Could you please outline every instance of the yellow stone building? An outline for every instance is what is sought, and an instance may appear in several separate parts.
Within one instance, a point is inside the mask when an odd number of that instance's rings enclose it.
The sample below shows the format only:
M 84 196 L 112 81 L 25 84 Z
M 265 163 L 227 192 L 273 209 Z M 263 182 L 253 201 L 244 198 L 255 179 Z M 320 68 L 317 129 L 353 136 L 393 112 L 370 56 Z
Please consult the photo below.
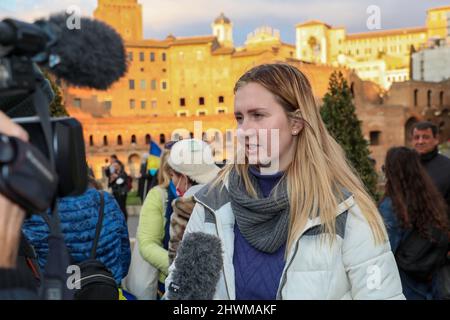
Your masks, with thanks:
M 201 116 L 228 113 L 232 111 L 233 85 L 244 71 L 259 63 L 277 60 L 284 61 L 295 58 L 301 61 L 328 65 L 336 67 L 343 66 L 355 71 L 361 79 L 373 81 L 387 90 L 393 82 L 407 81 L 410 77 L 410 50 L 417 50 L 433 39 L 446 37 L 450 12 L 450 6 L 427 10 L 426 26 L 404 29 L 376 31 L 348 35 L 344 27 L 334 27 L 316 20 L 310 21 L 296 25 L 296 46 L 282 42 L 279 31 L 268 27 L 261 27 L 249 34 L 243 47 L 235 48 L 233 41 L 233 24 L 222 12 L 211 25 L 212 34 L 204 36 L 178 37 L 170 35 L 164 40 L 143 39 L 142 7 L 137 0 L 98 0 L 98 5 L 94 12 L 94 17 L 107 23 L 116 29 L 124 38 L 129 61 L 128 73 L 106 92 L 72 88 L 68 89 L 68 105 L 77 108 L 87 108 L 95 113 L 119 117 L 124 116 Z
M 142 27 L 142 6 L 135 0 L 98 0 L 98 5 L 94 12 L 94 17 L 98 19 L 106 22 L 115 28 L 122 36 L 126 40 L 141 40 L 143 32 Z
M 449 36 L 448 31 L 450 20 L 450 5 L 445 7 L 441 7 L 429 9 L 427 12 L 427 19 L 426 24 L 427 26 L 428 38 L 433 39 L 443 39 Z
M 281 41 L 279 31 L 263 25 L 247 36 L 244 46 L 236 47 L 233 42 L 233 23 L 222 13 L 211 23 L 211 35 L 184 37 L 168 36 L 163 40 L 143 38 L 142 8 L 137 0 L 98 0 L 98 6 L 93 14 L 95 18 L 105 21 L 119 32 L 124 39 L 129 62 L 127 74 L 106 91 L 98 91 L 63 86 L 64 100 L 70 115 L 80 120 L 83 126 L 88 162 L 92 165 L 97 176 L 101 176 L 101 168 L 110 154 L 115 153 L 128 164 L 131 173 L 136 173 L 141 155 L 147 151 L 150 137 L 156 142 L 162 144 L 172 138 L 176 129 L 184 128 L 188 135 L 196 131 L 194 121 L 202 121 L 201 133 L 217 129 L 214 139 L 229 140 L 227 131 L 236 127 L 233 112 L 233 87 L 236 81 L 245 71 L 258 64 L 279 61 L 291 63 L 303 71 L 310 81 L 319 104 L 327 89 L 330 74 L 339 67 L 349 81 L 358 115 L 363 122 L 363 135 L 371 142 L 371 150 L 378 163 L 382 163 L 387 148 L 391 145 L 401 145 L 404 141 L 403 118 L 408 118 L 404 106 L 394 105 L 383 105 L 382 93 L 376 83 L 386 87 L 387 77 L 396 77 L 394 81 L 409 80 L 409 53 L 412 45 L 417 50 L 430 39 L 446 36 L 447 24 L 443 22 L 449 11 L 450 7 L 428 10 L 427 27 L 372 32 L 360 34 L 346 34 L 345 28 L 335 28 L 318 21 L 311 21 L 296 26 L 296 46 Z M 402 92 L 402 96 L 417 94 L 418 86 L 410 81 L 405 84 L 409 92 Z M 445 96 L 445 106 L 450 98 Z
M 295 57 L 295 46 L 281 42 L 279 32 L 266 27 L 255 30 L 248 38 L 247 45 L 242 48 L 234 48 L 232 36 L 232 22 L 222 13 L 212 24 L 212 35 L 185 37 L 168 36 L 164 40 L 142 39 L 142 7 L 136 0 L 99 0 L 97 8 L 94 13 L 94 17 L 107 23 L 116 29 L 124 37 L 129 63 L 127 75 L 114 84 L 108 91 L 97 91 L 73 88 L 67 89 L 70 94 L 68 104 L 78 109 L 88 105 L 91 110 L 97 110 L 115 117 L 126 116 L 178 116 L 182 117 L 194 115 L 201 116 L 232 113 L 233 86 L 240 75 L 253 66 L 265 61 L 282 60 Z
M 445 39 L 448 35 L 447 27 L 450 19 L 450 6 L 431 9 L 427 11 L 426 26 L 351 34 L 347 34 L 345 27 L 333 27 L 320 21 L 314 20 L 302 23 L 296 25 L 296 58 L 305 61 L 336 66 L 341 65 L 354 69 L 362 79 L 374 81 L 384 88 L 388 88 L 393 82 L 405 81 L 410 79 L 410 53 L 424 47 L 428 42 L 438 39 Z

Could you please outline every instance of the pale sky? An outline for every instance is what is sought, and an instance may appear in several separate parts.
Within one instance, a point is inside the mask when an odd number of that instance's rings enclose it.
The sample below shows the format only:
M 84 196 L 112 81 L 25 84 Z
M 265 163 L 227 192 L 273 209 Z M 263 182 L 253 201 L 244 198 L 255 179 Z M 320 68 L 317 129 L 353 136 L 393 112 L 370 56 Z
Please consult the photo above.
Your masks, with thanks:
M 170 32 L 176 36 L 207 35 L 212 33 L 210 23 L 223 11 L 233 24 L 233 36 L 236 45 L 242 45 L 248 33 L 261 26 L 267 25 L 280 30 L 282 41 L 294 44 L 295 40 L 295 24 L 312 19 L 317 19 L 334 26 L 345 26 L 350 33 L 368 31 L 366 24 L 369 14 L 365 13 L 369 6 L 374 5 L 380 7 L 381 17 L 381 29 L 387 29 L 420 26 L 425 26 L 426 11 L 429 7 L 450 6 L 450 1 L 433 0 L 296 0 L 137 0 L 142 4 L 143 10 L 144 34 L 145 38 L 164 39 Z M 0 19 L 7 17 L 12 17 L 28 21 L 47 16 L 51 13 L 65 11 L 69 6 L 74 5 L 79 6 L 82 15 L 91 16 L 97 4 L 97 0 L 0 0 Z

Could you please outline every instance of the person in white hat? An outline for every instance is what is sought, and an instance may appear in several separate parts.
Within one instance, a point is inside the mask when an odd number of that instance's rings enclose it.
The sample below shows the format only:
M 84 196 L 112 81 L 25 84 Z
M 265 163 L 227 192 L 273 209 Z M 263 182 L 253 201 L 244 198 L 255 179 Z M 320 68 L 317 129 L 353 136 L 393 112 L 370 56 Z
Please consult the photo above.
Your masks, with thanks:
M 220 170 L 214 163 L 211 150 L 208 144 L 200 140 L 190 139 L 167 143 L 160 160 L 160 167 L 158 171 L 158 185 L 152 188 L 146 196 L 140 214 L 137 236 L 138 249 L 141 257 L 158 271 L 148 273 L 147 278 L 143 275 L 135 275 L 151 283 L 157 277 L 157 289 L 153 286 L 145 289 L 146 294 L 140 299 L 160 299 L 165 293 L 164 281 L 168 273 L 168 269 L 172 261 L 170 257 L 174 255 L 181 239 L 195 203 L 192 195 L 217 176 Z M 137 295 L 138 291 L 134 292 L 129 288 L 130 292 Z M 132 265 L 135 258 L 132 258 Z
M 172 182 L 176 187 L 177 194 L 179 197 L 172 202 L 173 212 L 170 219 L 170 237 L 168 249 L 169 253 L 169 263 L 172 263 L 176 255 L 177 248 L 182 238 L 194 206 L 195 202 L 193 195 L 205 185 L 212 181 L 218 174 L 220 169 L 214 162 L 211 148 L 206 142 L 196 139 L 187 139 L 176 142 L 171 149 L 168 164 L 170 168 L 170 174 Z
M 171 177 L 172 181 L 176 187 L 178 195 L 182 196 L 187 192 L 189 188 L 195 185 L 202 185 L 206 184 L 216 177 L 220 170 L 220 169 L 214 162 L 214 160 L 210 146 L 204 141 L 196 139 L 187 139 L 176 142 L 171 149 L 168 164 L 172 170 L 171 171 Z M 194 190 L 199 189 L 197 186 Z

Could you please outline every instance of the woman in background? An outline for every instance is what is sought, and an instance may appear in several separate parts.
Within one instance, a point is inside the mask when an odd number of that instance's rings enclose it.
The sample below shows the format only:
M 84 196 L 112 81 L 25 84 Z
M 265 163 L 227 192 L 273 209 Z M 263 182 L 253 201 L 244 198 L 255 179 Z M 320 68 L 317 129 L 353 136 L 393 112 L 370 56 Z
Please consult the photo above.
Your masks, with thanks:
M 414 229 L 418 230 L 420 235 L 425 239 L 431 240 L 430 228 L 435 228 L 447 234 L 447 214 L 445 201 L 421 164 L 419 154 L 415 151 L 405 147 L 396 147 L 389 150 L 387 154 L 384 169 L 386 178 L 385 195 L 378 208 L 384 219 L 388 233 L 392 251 L 396 252 L 402 242 Z M 438 299 L 438 294 L 434 280 L 425 281 L 417 280 L 403 270 L 399 268 L 404 294 L 407 299 Z M 441 257 L 444 261 L 447 250 Z
M 88 259 L 90 255 L 99 215 L 101 193 L 104 198 L 104 217 L 97 250 L 97 259 L 105 265 L 112 273 L 118 286 L 127 274 L 131 257 L 128 229 L 123 215 L 115 199 L 107 192 L 100 193 L 96 188 L 97 184 L 93 177 L 89 176 L 89 186 L 86 192 L 79 196 L 65 197 L 58 199 L 58 213 L 60 217 L 62 233 L 69 252 L 74 263 L 79 263 Z M 40 267 L 43 271 L 47 260 L 49 228 L 42 216 L 35 214 L 25 221 L 23 227 L 23 233 L 36 251 Z

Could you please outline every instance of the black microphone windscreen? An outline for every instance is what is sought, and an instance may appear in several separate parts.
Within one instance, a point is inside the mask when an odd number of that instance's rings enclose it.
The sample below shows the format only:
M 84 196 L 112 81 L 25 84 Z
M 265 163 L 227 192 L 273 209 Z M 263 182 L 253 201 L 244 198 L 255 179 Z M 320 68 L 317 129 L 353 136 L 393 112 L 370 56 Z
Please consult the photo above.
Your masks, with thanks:
M 60 56 L 60 63 L 50 69 L 51 72 L 75 86 L 92 88 L 102 90 L 109 88 L 112 84 L 126 73 L 127 69 L 127 62 L 125 49 L 123 41 L 120 35 L 111 27 L 100 21 L 84 17 L 80 18 L 80 28 L 69 29 L 67 25 L 68 16 L 64 14 L 50 16 L 49 22 L 55 25 L 60 32 L 57 43 L 51 49 L 51 53 Z
M 175 269 L 173 272 L 172 281 L 167 289 L 169 300 L 212 300 L 223 268 L 223 256 L 221 241 L 218 237 L 199 232 L 193 232 L 185 235 L 178 249 L 177 256 L 175 260 Z

